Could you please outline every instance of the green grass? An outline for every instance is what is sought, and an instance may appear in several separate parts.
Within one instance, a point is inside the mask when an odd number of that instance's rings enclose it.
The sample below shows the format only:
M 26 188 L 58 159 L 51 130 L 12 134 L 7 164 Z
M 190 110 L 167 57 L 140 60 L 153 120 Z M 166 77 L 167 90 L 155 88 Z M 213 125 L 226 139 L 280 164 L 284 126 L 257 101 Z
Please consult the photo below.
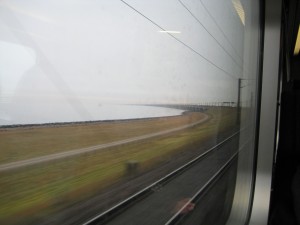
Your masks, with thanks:
M 23 169 L 4 172 L 0 173 L 0 185 L 1 189 L 0 198 L 0 224 L 11 224 L 20 222 L 16 218 L 22 221 L 30 220 L 32 216 L 37 214 L 44 215 L 68 206 L 98 193 L 123 178 L 126 173 L 126 162 L 133 160 L 139 162 L 139 172 L 142 173 L 149 170 L 154 166 L 168 159 L 180 151 L 186 151 L 191 146 L 202 142 L 210 137 L 217 137 L 218 133 L 227 129 L 233 126 L 235 122 L 235 116 L 234 109 L 226 108 L 207 112 L 211 118 L 209 121 L 194 128 L 191 128 L 162 137 L 132 143 L 116 147 L 106 149 L 102 151 L 84 154 L 74 157 L 34 166 Z M 139 135 L 156 131 L 158 126 L 162 130 L 180 125 L 185 122 L 192 120 L 186 117 L 184 120 L 169 122 L 164 120 L 164 125 L 158 122 L 154 127 L 149 128 L 151 125 L 150 121 L 144 123 L 146 132 L 142 132 L 142 125 L 135 125 Z M 50 141 L 55 137 L 59 139 L 62 137 L 67 138 L 64 133 L 51 135 Z M 117 133 L 116 138 L 124 138 L 123 134 Z M 125 127 L 132 129 L 131 123 L 127 122 Z M 63 127 L 67 135 L 70 131 L 67 127 Z M 113 129 L 110 130 L 111 141 L 114 134 Z M 129 135 L 135 135 L 138 133 L 131 131 Z M 82 130 L 86 127 L 81 127 L 81 133 L 86 133 Z M 26 135 L 29 139 L 30 135 L 25 131 Z M 91 128 L 88 126 L 88 133 Z M 123 132 L 127 131 L 124 127 Z
M 128 138 L 169 129 L 197 121 L 204 116 L 198 113 L 192 113 L 185 115 L 166 118 L 157 118 L 146 120 L 132 120 L 113 122 L 102 122 L 91 124 L 84 124 L 60 126 L 30 127 L 6 129 L 0 129 L 0 163 L 6 163 L 19 160 L 71 150 L 86 147 L 107 143 L 119 140 L 123 140 Z

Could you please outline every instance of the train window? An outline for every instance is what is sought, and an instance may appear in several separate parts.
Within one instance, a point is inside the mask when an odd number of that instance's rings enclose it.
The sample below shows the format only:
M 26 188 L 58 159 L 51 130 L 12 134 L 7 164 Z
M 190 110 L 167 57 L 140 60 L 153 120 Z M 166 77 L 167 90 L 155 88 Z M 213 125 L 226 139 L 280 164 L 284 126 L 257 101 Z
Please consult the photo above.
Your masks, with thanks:
M 244 0 L 168 0 L 164 1 L 118 0 L 44 0 L 2 0 L 0 6 L 0 224 L 212 224 L 226 224 L 236 208 L 237 199 L 242 199 L 246 206 L 250 202 L 259 71 L 260 30 L 258 1 Z M 245 220 L 249 209 L 240 207 L 240 214 Z

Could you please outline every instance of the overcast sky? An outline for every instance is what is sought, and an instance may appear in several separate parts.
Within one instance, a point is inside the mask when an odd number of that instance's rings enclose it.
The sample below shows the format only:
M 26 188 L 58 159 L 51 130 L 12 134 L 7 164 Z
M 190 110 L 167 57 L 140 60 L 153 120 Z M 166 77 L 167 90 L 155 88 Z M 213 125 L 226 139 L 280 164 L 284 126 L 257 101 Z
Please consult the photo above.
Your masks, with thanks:
M 46 0 L 1 0 L 0 5 L 0 104 L 10 104 L 26 106 L 25 102 L 36 104 L 47 101 L 54 107 L 64 104 L 68 104 L 85 114 L 83 106 L 87 102 L 96 102 L 100 104 L 111 103 L 198 103 L 210 101 L 237 101 L 237 79 L 242 77 L 244 32 L 244 26 L 235 9 L 231 0 L 150 0 Z M 164 30 L 177 31 L 171 34 L 160 32 Z M 2 117 L 6 114 L 2 111 Z

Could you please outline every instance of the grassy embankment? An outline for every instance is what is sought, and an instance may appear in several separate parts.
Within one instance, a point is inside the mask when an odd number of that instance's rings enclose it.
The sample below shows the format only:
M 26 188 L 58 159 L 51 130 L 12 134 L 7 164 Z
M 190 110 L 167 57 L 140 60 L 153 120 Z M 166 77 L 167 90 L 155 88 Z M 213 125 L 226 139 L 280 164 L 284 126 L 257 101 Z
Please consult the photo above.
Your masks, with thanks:
M 207 112 L 212 117 L 209 121 L 198 126 L 164 136 L 128 144 L 64 159 L 11 171 L 0 172 L 0 185 L 1 189 L 0 198 L 0 224 L 20 222 L 25 225 L 26 220 L 35 217 L 46 215 L 53 210 L 57 210 L 93 195 L 124 177 L 126 170 L 126 162 L 134 160 L 139 162 L 139 171 L 143 172 L 171 157 L 174 153 L 188 149 L 188 146 L 194 145 L 233 126 L 235 122 L 235 110 L 230 108 L 212 110 Z M 24 128 L 2 131 L 0 133 L 1 163 L 24 159 L 88 146 L 120 140 L 181 126 L 199 120 L 203 115 L 196 113 L 191 113 L 183 116 L 146 120 L 92 124 L 86 125 L 77 125 L 57 127 Z
M 31 158 L 76 149 L 122 140 L 147 134 L 166 130 L 178 127 L 195 122 L 203 118 L 203 114 L 195 113 L 191 113 L 188 115 L 178 116 L 140 120 L 128 120 L 112 122 L 101 122 L 82 124 L 74 124 L 58 126 L 43 126 L 3 129 L 0 128 L 0 150 L 1 148 L 0 163 L 2 164 Z

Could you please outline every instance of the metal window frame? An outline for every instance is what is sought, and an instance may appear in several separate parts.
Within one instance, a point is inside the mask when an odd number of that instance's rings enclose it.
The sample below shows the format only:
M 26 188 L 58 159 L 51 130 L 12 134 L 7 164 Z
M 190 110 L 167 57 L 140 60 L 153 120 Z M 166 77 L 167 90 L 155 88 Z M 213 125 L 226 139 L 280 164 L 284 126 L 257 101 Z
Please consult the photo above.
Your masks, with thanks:
M 250 221 L 249 222 L 250 225 L 263 225 L 268 223 L 269 208 L 271 191 L 272 172 L 275 149 L 276 136 L 277 130 L 278 100 L 279 83 L 280 63 L 280 43 L 281 21 L 281 10 L 282 0 L 265 0 L 265 15 L 264 38 L 264 47 L 262 59 L 262 72 L 261 95 L 259 118 L 257 146 L 257 154 L 255 170 L 255 180 L 253 192 L 253 198 Z

